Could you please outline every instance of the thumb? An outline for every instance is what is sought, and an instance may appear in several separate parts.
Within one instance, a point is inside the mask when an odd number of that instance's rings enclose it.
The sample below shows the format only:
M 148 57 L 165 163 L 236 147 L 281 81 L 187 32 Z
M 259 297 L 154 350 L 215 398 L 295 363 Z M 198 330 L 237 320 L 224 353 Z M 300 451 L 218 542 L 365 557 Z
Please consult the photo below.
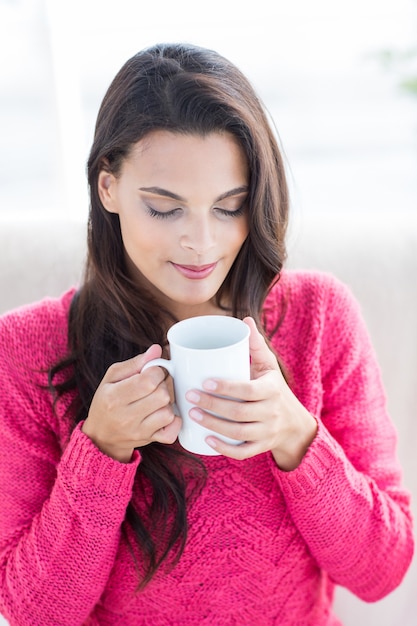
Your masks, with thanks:
M 145 353 L 139 355 L 135 357 L 139 372 L 145 364 L 154 359 L 161 357 L 162 353 L 162 349 L 160 345 L 156 344 L 152 344 Z
M 253 318 L 251 317 L 246 317 L 243 321 L 249 326 L 250 330 L 249 345 L 251 361 L 251 368 L 259 373 L 264 372 L 271 369 L 275 370 L 279 369 L 276 357 L 269 348 L 263 336 L 259 331 Z
M 162 348 L 157 344 L 152 344 L 145 353 L 137 355 L 134 357 L 122 362 L 114 363 L 107 371 L 103 381 L 114 383 L 119 382 L 137 374 L 141 371 L 145 363 L 161 356 Z

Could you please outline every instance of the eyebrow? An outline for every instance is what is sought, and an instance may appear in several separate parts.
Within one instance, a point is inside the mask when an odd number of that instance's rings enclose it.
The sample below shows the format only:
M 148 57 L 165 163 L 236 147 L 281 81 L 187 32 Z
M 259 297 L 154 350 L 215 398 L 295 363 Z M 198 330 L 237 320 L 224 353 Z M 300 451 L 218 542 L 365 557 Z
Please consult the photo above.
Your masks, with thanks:
M 186 200 L 177 194 L 168 190 L 155 186 L 151 187 L 141 187 L 140 191 L 166 197 L 181 202 L 186 202 Z M 227 198 L 235 196 L 243 193 L 247 193 L 249 189 L 248 185 L 243 185 L 225 192 L 215 199 L 215 202 L 218 202 Z

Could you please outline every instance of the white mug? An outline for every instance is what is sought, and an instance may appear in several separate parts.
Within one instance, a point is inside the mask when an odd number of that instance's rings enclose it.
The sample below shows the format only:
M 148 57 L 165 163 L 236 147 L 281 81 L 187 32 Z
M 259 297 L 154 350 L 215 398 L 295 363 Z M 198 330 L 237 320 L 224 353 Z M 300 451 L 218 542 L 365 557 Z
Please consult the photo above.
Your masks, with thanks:
M 192 389 L 201 389 L 204 381 L 211 378 L 245 381 L 250 380 L 249 336 L 251 329 L 241 320 L 233 317 L 217 315 L 208 315 L 189 318 L 174 324 L 167 333 L 170 349 L 170 360 L 160 358 L 147 362 L 141 371 L 153 366 L 160 366 L 166 369 L 174 380 L 175 399 L 182 421 L 182 427 L 179 434 L 179 441 L 183 448 L 194 453 L 204 455 L 215 455 L 219 454 L 205 442 L 205 438 L 211 434 L 229 443 L 237 445 L 242 442 L 222 436 L 207 429 L 190 418 L 189 411 L 194 405 L 186 400 L 185 394 Z

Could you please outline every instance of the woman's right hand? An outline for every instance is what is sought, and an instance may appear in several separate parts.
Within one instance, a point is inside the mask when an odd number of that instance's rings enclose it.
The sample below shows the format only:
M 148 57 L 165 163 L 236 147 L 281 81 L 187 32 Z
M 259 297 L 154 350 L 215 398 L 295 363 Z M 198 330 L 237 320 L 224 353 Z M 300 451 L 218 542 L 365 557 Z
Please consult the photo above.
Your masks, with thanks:
M 126 361 L 111 365 L 102 380 L 93 398 L 88 415 L 81 429 L 103 453 L 121 462 L 130 462 L 134 448 L 147 445 L 152 442 L 171 444 L 176 440 L 181 426 L 181 418 L 175 415 L 172 408 L 173 401 L 162 367 L 151 367 L 141 373 L 144 363 L 161 356 L 162 351 L 160 346 L 154 344 L 144 353 Z

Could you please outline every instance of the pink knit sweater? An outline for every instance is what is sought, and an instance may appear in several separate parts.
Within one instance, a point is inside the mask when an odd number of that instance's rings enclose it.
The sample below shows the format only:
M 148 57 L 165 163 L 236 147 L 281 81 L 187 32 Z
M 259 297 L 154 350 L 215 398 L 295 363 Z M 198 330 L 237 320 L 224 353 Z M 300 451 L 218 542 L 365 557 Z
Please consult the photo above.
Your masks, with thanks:
M 298 468 L 288 473 L 280 471 L 269 452 L 243 462 L 220 457 L 205 457 L 209 480 L 189 512 L 190 530 L 186 550 L 173 572 L 161 571 L 143 591 L 136 592 L 137 574 L 120 528 L 131 497 L 140 505 L 144 495 L 133 490 L 134 474 L 141 469 L 139 452 L 128 465 L 120 463 L 101 453 L 77 426 L 73 432 L 60 404 L 55 416 L 49 393 L 42 388 L 46 377 L 38 372 L 65 355 L 67 343 L 67 314 L 73 291 L 0 317 L 0 610 L 13 626 L 75 626 L 79 625 L 162 626 L 334 626 L 342 624 L 332 612 L 334 584 L 345 586 L 366 601 L 377 601 L 397 586 L 407 570 L 413 551 L 409 495 L 401 485 L 401 474 L 396 457 L 396 433 L 387 415 L 379 371 L 358 307 L 347 288 L 326 274 L 287 271 L 268 299 L 266 310 L 269 329 L 281 318 L 285 301 L 285 318 L 272 342 L 291 375 L 290 383 L 297 396 L 319 421 L 319 432 Z

